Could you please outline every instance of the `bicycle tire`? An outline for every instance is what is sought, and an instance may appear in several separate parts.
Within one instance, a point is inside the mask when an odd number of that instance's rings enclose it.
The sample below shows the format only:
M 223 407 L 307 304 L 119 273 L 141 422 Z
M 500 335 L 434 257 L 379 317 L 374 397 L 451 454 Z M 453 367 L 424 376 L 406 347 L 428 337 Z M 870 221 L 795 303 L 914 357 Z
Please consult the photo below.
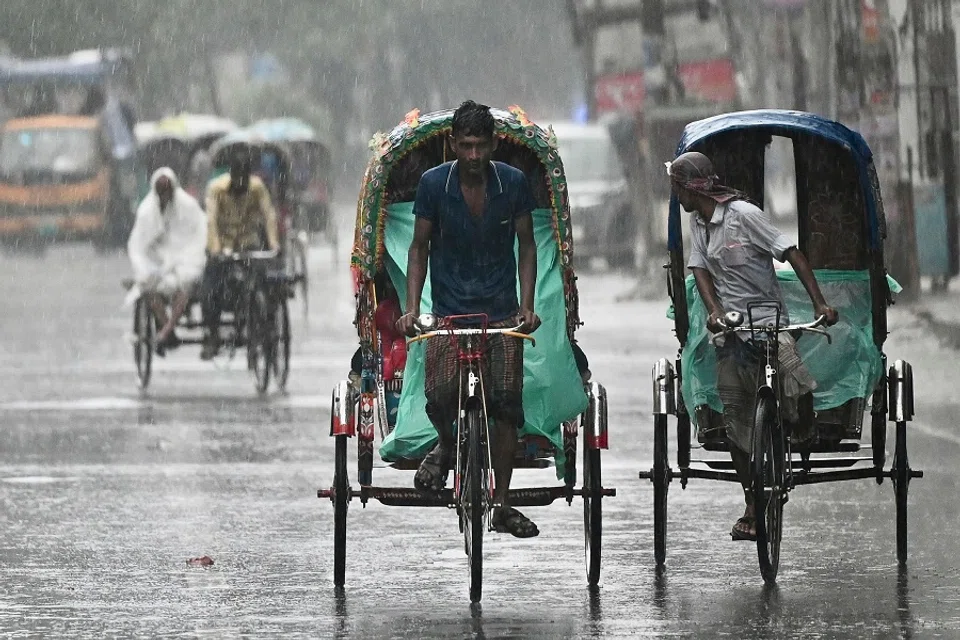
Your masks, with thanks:
M 484 449 L 481 437 L 482 422 L 480 408 L 475 406 L 467 409 L 464 421 L 467 443 L 465 471 L 461 491 L 461 513 L 470 573 L 470 600 L 475 603 L 480 601 L 482 594 L 483 553 L 483 537 L 485 525 L 485 506 L 484 487 L 485 467 L 483 463 L 484 457 Z
M 337 435 L 335 440 L 334 510 L 334 583 L 336 587 L 344 587 L 345 581 L 347 513 L 349 494 L 349 487 L 347 475 L 347 435 Z
M 666 552 L 667 520 L 667 501 L 670 478 L 670 471 L 668 463 L 667 440 L 667 415 L 659 414 L 654 417 L 654 462 L 653 473 L 654 495 L 654 541 L 656 566 L 661 567 L 665 564 Z
M 255 387 L 258 393 L 265 394 L 269 385 L 272 360 L 270 353 L 272 346 L 272 341 L 269 335 L 269 307 L 266 295 L 262 288 L 257 288 L 252 294 L 250 300 L 250 312 L 247 321 L 248 338 L 247 345 L 249 362 L 254 371 L 255 379 Z
M 910 471 L 906 440 L 906 422 L 899 420 L 896 424 L 896 446 L 893 465 L 893 481 L 896 505 L 896 536 L 897 556 L 899 565 L 905 565 L 907 561 L 908 518 L 908 505 L 907 501 L 910 478 Z
M 756 522 L 758 558 L 761 574 L 765 582 L 774 584 L 778 572 L 783 521 L 783 509 L 785 490 L 785 450 L 782 433 L 777 423 L 776 405 L 771 397 L 760 397 L 757 401 L 753 433 L 753 453 L 751 461 L 752 489 Z
M 273 371 L 278 389 L 284 390 L 289 376 L 291 347 L 290 340 L 290 326 L 288 304 L 286 300 L 281 298 L 274 309 L 272 329 L 275 333 L 272 344 Z
M 136 340 L 133 347 L 133 354 L 138 376 L 138 385 L 141 390 L 147 389 L 151 378 L 152 368 L 152 347 L 155 327 L 149 306 L 144 298 L 140 297 L 136 301 L 134 309 L 133 330 Z
M 602 497 L 600 492 L 602 488 L 601 464 L 600 459 L 601 453 L 600 449 L 584 446 L 584 522 L 585 558 L 587 581 L 590 586 L 595 586 L 599 583 L 601 564 L 602 540 Z

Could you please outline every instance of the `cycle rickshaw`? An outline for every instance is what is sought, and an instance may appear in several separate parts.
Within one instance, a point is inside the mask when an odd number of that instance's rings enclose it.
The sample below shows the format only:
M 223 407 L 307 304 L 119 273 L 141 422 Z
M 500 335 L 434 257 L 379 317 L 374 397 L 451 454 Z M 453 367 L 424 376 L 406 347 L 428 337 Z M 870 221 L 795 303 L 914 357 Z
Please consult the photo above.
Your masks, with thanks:
M 269 190 L 277 214 L 281 245 L 281 256 L 289 282 L 289 294 L 293 297 L 295 289 L 299 288 L 305 317 L 308 310 L 307 240 L 305 232 L 296 229 L 293 223 L 296 203 L 292 198 L 291 179 L 293 173 L 292 154 L 286 143 L 268 140 L 263 133 L 249 128 L 231 132 L 218 140 L 210 147 L 211 163 L 211 179 L 228 172 L 230 155 L 243 149 L 253 156 L 253 173 L 261 178 Z
M 819 116 L 795 111 L 761 110 L 715 116 L 686 125 L 676 152 L 699 151 L 711 158 L 722 183 L 741 190 L 762 206 L 764 195 L 764 157 L 773 135 L 792 141 L 797 189 L 798 244 L 814 271 L 828 303 L 839 310 L 840 322 L 828 330 L 832 344 L 818 336 L 798 337 L 797 349 L 819 386 L 814 393 L 815 444 L 795 451 L 779 410 L 775 358 L 760 366 L 751 468 L 759 564 L 764 581 L 774 582 L 778 571 L 785 502 L 789 491 L 800 485 L 859 479 L 891 480 L 895 493 L 897 558 L 903 564 L 907 557 L 907 494 L 910 480 L 923 475 L 910 467 L 907 452 L 907 424 L 914 415 L 912 366 L 898 359 L 888 369 L 883 347 L 887 334 L 886 310 L 899 286 L 886 273 L 883 249 L 886 227 L 878 177 L 869 147 L 858 133 Z M 666 562 L 667 498 L 670 482 L 678 479 L 683 489 L 692 478 L 739 482 L 730 460 L 690 455 L 695 445 L 707 453 L 729 451 L 731 445 L 722 426 L 722 407 L 716 387 L 716 356 L 706 324 L 706 312 L 691 274 L 687 276 L 679 202 L 675 195 L 670 200 L 667 281 L 680 352 L 675 361 L 660 359 L 653 368 L 654 434 L 653 468 L 639 474 L 654 484 L 654 555 L 658 568 Z M 816 326 L 808 296 L 792 270 L 776 271 L 787 308 L 797 334 Z M 668 415 L 676 416 L 677 468 L 671 468 L 667 455 Z M 885 468 L 887 421 L 895 423 L 896 441 L 891 469 Z M 749 327 L 744 324 L 738 330 L 767 334 L 767 345 L 776 342 L 774 327 Z M 861 441 L 866 406 L 870 405 L 870 443 Z M 742 318 L 727 318 L 728 327 L 736 327 Z M 695 430 L 697 445 L 690 441 Z
M 241 293 L 235 306 L 224 310 L 218 328 L 228 358 L 232 359 L 242 349 L 246 356 L 248 369 L 253 371 L 257 393 L 266 393 L 272 375 L 279 390 L 284 388 L 289 374 L 290 344 L 290 332 L 287 306 L 288 284 L 285 274 L 278 266 L 277 253 L 270 251 L 245 251 L 224 256 L 220 259 L 228 263 L 226 280 Z M 133 353 L 140 389 L 146 390 L 151 380 L 154 339 L 157 329 L 155 319 L 146 296 L 134 290 L 133 319 Z M 186 311 L 177 326 L 182 344 L 202 344 L 202 338 L 197 332 L 203 328 L 198 292 L 195 292 Z M 125 281 L 125 286 L 134 287 L 133 281 Z
M 374 443 L 379 431 L 379 456 L 393 468 L 414 470 L 436 441 L 436 432 L 425 414 L 423 344 L 403 341 L 384 318 L 405 298 L 406 259 L 414 228 L 413 201 L 421 174 L 451 158 L 447 146 L 453 112 L 449 110 L 422 115 L 415 109 L 387 135 L 379 134 L 370 142 L 375 154 L 367 168 L 359 200 L 351 265 L 356 293 L 356 318 L 360 345 L 350 379 L 339 382 L 332 393 L 331 435 L 335 442 L 335 470 L 332 487 L 318 490 L 318 497 L 331 500 L 334 507 L 334 584 L 344 586 L 347 555 L 347 515 L 349 502 L 377 500 L 386 505 L 448 507 L 457 510 L 470 569 L 470 598 L 477 602 L 482 594 L 483 534 L 491 529 L 492 483 L 489 474 L 489 449 L 481 456 L 486 423 L 483 405 L 468 397 L 458 430 L 460 462 L 454 470 L 454 489 L 427 495 L 413 488 L 375 485 L 373 477 Z M 601 486 L 600 452 L 608 447 L 606 389 L 578 368 L 574 351 L 576 329 L 580 324 L 566 183 L 554 135 L 533 124 L 517 106 L 508 111 L 493 109 L 499 146 L 493 157 L 525 171 L 539 206 L 533 213 L 538 255 L 537 311 L 544 323 L 536 332 L 536 345 L 524 347 L 524 422 L 516 456 L 517 469 L 555 466 L 558 486 L 510 489 L 511 506 L 546 506 L 559 499 L 583 498 L 587 578 L 591 585 L 597 584 L 600 572 L 602 499 L 615 495 L 615 490 Z M 347 442 L 356 437 L 357 455 L 356 486 L 349 482 Z M 577 487 L 577 431 L 582 430 L 583 482 Z M 422 308 L 429 309 L 428 280 Z M 448 339 L 441 327 L 435 339 Z M 480 341 L 485 330 L 475 330 Z
M 321 233 L 330 243 L 335 261 L 337 255 L 338 239 L 331 208 L 332 193 L 331 188 L 332 160 L 331 153 L 311 127 L 301 120 L 293 118 L 277 118 L 258 121 L 249 127 L 267 140 L 282 144 L 289 150 L 291 163 L 290 193 L 293 228 L 311 233 Z
M 204 187 L 210 170 L 208 151 L 212 144 L 221 137 L 237 128 L 236 124 L 228 119 L 206 114 L 180 114 L 154 122 L 138 124 L 138 152 L 147 176 L 152 175 L 155 170 L 164 166 L 170 167 L 180 179 L 184 189 L 194 197 L 202 200 Z

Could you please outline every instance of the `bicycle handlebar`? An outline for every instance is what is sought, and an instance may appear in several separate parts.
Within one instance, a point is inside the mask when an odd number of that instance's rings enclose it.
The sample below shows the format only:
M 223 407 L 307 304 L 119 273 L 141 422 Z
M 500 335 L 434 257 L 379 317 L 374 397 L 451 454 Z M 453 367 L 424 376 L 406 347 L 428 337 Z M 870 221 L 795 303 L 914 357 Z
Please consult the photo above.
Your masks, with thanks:
M 829 333 L 821 327 L 827 317 L 821 315 L 812 322 L 785 326 L 781 327 L 770 325 L 764 327 L 746 326 L 727 326 L 722 331 L 712 334 L 709 340 L 711 344 L 715 344 L 717 339 L 731 333 L 744 332 L 772 333 L 777 334 L 784 332 L 793 332 L 797 331 L 813 333 L 825 336 L 828 340 L 828 344 L 832 344 L 832 339 Z M 729 320 L 730 313 L 725 320 Z
M 247 260 L 270 259 L 278 257 L 279 253 L 277 250 L 256 250 L 235 252 L 227 250 L 210 257 L 216 260 L 227 261 L 240 261 Z
M 406 342 L 408 347 L 412 344 L 441 335 L 448 336 L 462 336 L 492 334 L 500 334 L 524 340 L 529 340 L 533 346 L 537 345 L 534 337 L 518 331 L 523 325 L 521 324 L 514 327 L 502 328 L 463 328 L 459 329 L 449 328 L 434 329 L 429 331 L 423 332 L 424 324 L 433 325 L 432 321 L 428 323 L 421 323 L 418 318 L 417 328 L 422 331 L 416 336 L 410 339 Z

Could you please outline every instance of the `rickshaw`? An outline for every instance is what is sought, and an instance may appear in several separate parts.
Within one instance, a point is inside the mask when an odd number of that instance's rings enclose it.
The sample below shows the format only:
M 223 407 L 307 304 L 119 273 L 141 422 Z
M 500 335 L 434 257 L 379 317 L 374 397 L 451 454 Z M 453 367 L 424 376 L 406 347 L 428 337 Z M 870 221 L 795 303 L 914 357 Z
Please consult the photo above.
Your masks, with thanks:
M 218 140 L 210 147 L 211 167 L 210 180 L 228 172 L 230 155 L 241 149 L 253 154 L 253 173 L 261 178 L 269 190 L 277 213 L 281 244 L 281 253 L 289 282 L 289 294 L 293 296 L 295 288 L 299 286 L 305 317 L 308 311 L 307 239 L 305 233 L 296 229 L 293 223 L 295 203 L 291 198 L 292 155 L 286 143 L 268 140 L 262 133 L 248 128 L 231 132 Z
M 136 130 L 140 158 L 148 177 L 159 167 L 168 166 L 177 174 L 184 189 L 194 197 L 202 200 L 205 181 L 210 169 L 208 151 L 213 143 L 221 137 L 238 128 L 232 120 L 213 115 L 184 113 L 154 122 L 137 124 Z
M 284 272 L 277 268 L 277 252 L 256 250 L 230 254 L 220 259 L 230 262 L 226 277 L 244 292 L 236 309 L 224 309 L 218 329 L 228 357 L 231 361 L 238 351 L 245 353 L 249 370 L 254 374 L 255 388 L 260 395 L 267 392 L 272 374 L 279 389 L 284 390 L 289 372 L 290 334 L 287 306 L 287 283 Z M 125 280 L 123 284 L 129 289 L 128 298 L 133 305 L 133 322 L 131 339 L 139 386 L 145 392 L 151 380 L 157 323 L 146 298 L 132 280 Z M 201 317 L 199 291 L 195 293 L 177 327 L 179 333 L 195 334 L 204 327 Z M 201 335 L 180 335 L 181 344 L 202 344 Z
M 336 226 L 331 217 L 331 206 L 332 194 L 330 180 L 332 168 L 330 151 L 320 140 L 313 128 L 297 118 L 262 119 L 249 127 L 267 140 L 284 144 L 290 150 L 291 160 L 290 197 L 294 228 L 314 233 L 323 233 L 333 249 L 332 254 L 336 260 L 338 243 Z
M 777 580 L 785 503 L 791 490 L 800 485 L 861 479 L 892 480 L 896 506 L 896 542 L 898 562 L 907 560 L 907 494 L 910 481 L 924 474 L 911 468 L 907 453 L 907 424 L 914 415 L 912 366 L 898 359 L 888 368 L 883 346 L 888 333 L 886 310 L 900 286 L 886 273 L 883 249 L 886 227 L 879 183 L 869 147 L 859 134 L 838 123 L 808 113 L 778 110 L 759 110 L 720 115 L 693 122 L 685 127 L 676 152 L 699 151 L 711 158 L 722 183 L 739 189 L 763 207 L 765 150 L 774 135 L 792 141 L 797 185 L 798 247 L 810 262 L 827 302 L 839 311 L 840 322 L 825 331 L 813 317 L 809 299 L 793 270 L 776 270 L 790 319 L 800 355 L 818 384 L 814 397 L 815 443 L 794 449 L 787 424 L 780 418 L 775 356 L 760 363 L 751 459 L 752 499 L 756 512 L 757 548 L 761 575 L 767 583 Z M 739 482 L 729 458 L 708 457 L 731 448 L 723 426 L 722 407 L 716 387 L 715 337 L 706 329 L 706 313 L 692 275 L 687 275 L 679 201 L 675 195 L 670 199 L 667 288 L 680 351 L 675 361 L 663 357 L 653 367 L 654 440 L 652 469 L 638 474 L 654 483 L 654 549 L 657 568 L 664 566 L 666 556 L 668 488 L 674 479 L 685 489 L 690 478 Z M 776 325 L 754 326 L 728 314 L 725 333 L 744 331 L 752 338 L 765 337 L 768 353 L 776 342 Z M 669 415 L 676 416 L 677 469 L 669 465 L 667 439 Z M 891 468 L 885 469 L 887 420 L 895 423 L 895 446 Z M 869 404 L 871 441 L 863 442 L 863 417 Z M 706 453 L 690 455 L 695 446 Z M 807 335 L 812 330 L 826 335 Z
M 485 405 L 467 397 L 457 434 L 461 442 L 452 488 L 438 494 L 422 493 L 413 488 L 373 484 L 375 433 L 379 432 L 379 457 L 395 469 L 414 470 L 436 441 L 436 433 L 425 413 L 423 343 L 397 336 L 388 318 L 390 308 L 401 309 L 406 293 L 406 259 L 414 227 L 413 202 L 420 177 L 427 170 L 451 159 L 447 144 L 453 112 L 449 110 L 422 115 L 415 109 L 387 135 L 377 134 L 370 143 L 375 155 L 368 164 L 359 198 L 351 268 L 354 280 L 359 347 L 349 379 L 340 382 L 333 388 L 330 436 L 335 440 L 335 468 L 332 486 L 318 490 L 318 497 L 331 500 L 334 507 L 334 585 L 342 588 L 345 582 L 347 514 L 349 502 L 376 500 L 386 505 L 448 507 L 457 511 L 469 565 L 471 601 L 479 601 L 482 592 L 483 534 L 490 530 L 493 487 L 483 443 L 486 431 Z M 527 344 L 524 353 L 524 424 L 517 447 L 516 468 L 545 468 L 554 465 L 560 485 L 509 489 L 511 506 L 546 506 L 563 497 L 569 504 L 577 497 L 583 498 L 587 580 L 596 586 L 600 572 L 602 499 L 617 493 L 601 484 L 600 452 L 608 447 L 606 390 L 579 368 L 574 354 L 575 332 L 580 324 L 569 208 L 563 169 L 553 134 L 532 123 L 518 106 L 506 111 L 493 108 L 499 144 L 493 158 L 521 169 L 527 175 L 539 207 L 533 213 L 538 254 L 537 311 L 544 323 L 535 333 L 536 345 Z M 357 456 L 356 485 L 350 484 L 347 457 L 348 441 L 355 437 Z M 577 487 L 577 431 L 582 430 L 583 482 Z M 430 309 L 428 278 L 421 306 Z M 448 339 L 443 328 L 431 332 L 435 339 Z

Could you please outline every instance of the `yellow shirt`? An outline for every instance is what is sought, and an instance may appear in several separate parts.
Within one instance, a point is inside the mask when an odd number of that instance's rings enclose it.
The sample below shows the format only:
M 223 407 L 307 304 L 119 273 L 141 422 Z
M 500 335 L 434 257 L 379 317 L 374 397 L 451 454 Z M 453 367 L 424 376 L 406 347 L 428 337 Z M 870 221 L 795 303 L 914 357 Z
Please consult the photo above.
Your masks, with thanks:
M 229 189 L 230 183 L 230 174 L 225 174 L 214 180 L 209 186 L 206 201 L 206 210 L 208 221 L 208 251 L 212 254 L 218 254 L 228 248 L 234 251 L 253 250 L 261 248 L 260 229 L 265 230 L 269 250 L 278 250 L 279 246 L 277 216 L 272 204 L 269 192 L 259 177 L 251 176 L 248 190 L 242 194 L 231 193 Z

